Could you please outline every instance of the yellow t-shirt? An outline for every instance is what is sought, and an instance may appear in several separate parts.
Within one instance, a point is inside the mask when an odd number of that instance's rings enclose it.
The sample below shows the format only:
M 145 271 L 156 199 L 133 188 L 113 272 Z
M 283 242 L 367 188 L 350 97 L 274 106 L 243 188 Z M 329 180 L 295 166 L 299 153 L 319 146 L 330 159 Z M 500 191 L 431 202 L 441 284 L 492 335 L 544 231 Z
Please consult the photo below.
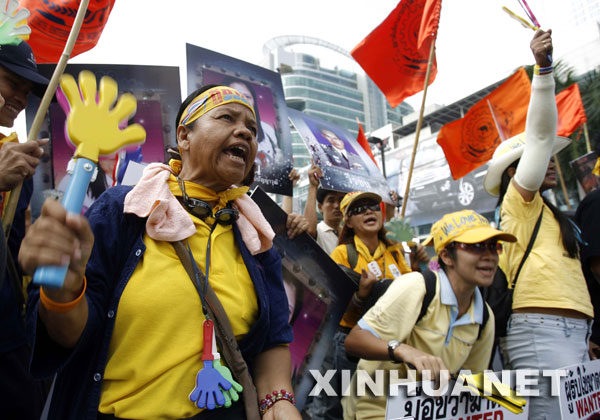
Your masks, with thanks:
M 378 279 L 390 278 L 394 279 L 398 277 L 398 273 L 403 274 L 411 272 L 410 268 L 402 254 L 402 249 L 400 244 L 395 244 L 389 247 L 380 241 L 378 249 L 372 255 L 362 240 L 354 235 L 354 242 L 358 256 L 356 265 L 353 270 L 360 274 L 362 269 L 369 270 L 369 263 L 376 262 L 379 269 L 379 275 L 371 270 L 375 274 Z M 347 328 L 352 328 L 356 323 L 361 314 L 360 309 L 351 303 L 347 311 L 340 322 L 340 326 Z M 331 253 L 331 257 L 336 263 L 351 268 L 348 261 L 347 248 L 345 243 L 336 247 Z
M 144 235 L 146 251 L 128 282 L 120 299 L 103 380 L 99 411 L 121 418 L 148 419 L 177 419 L 190 417 L 201 411 L 187 398 L 195 385 L 196 375 L 202 366 L 201 356 L 203 348 L 203 314 L 198 293 L 170 243 L 154 240 Z M 247 333 L 258 317 L 258 305 L 254 287 L 234 238 L 232 227 L 217 226 L 212 235 L 209 282 L 226 310 L 236 338 L 240 339 Z M 205 272 L 206 248 L 210 229 L 204 222 L 192 216 L 198 233 L 188 240 L 199 269 Z
M 550 209 L 543 202 L 541 195 L 537 192 L 532 202 L 526 202 L 514 186 L 510 183 L 501 207 L 501 230 L 514 234 L 519 240 L 515 243 L 503 243 L 504 250 L 500 257 L 500 267 L 510 280 L 514 277 L 530 239 L 536 222 L 543 207 L 542 221 L 533 247 L 518 277 L 513 298 L 513 309 L 529 307 L 569 309 L 578 311 L 593 318 L 594 313 L 589 294 L 578 258 L 570 258 L 563 246 L 559 225 Z
M 476 322 L 475 307 L 478 306 L 482 316 L 483 300 L 480 295 L 472 299 L 469 309 L 454 325 L 449 332 L 452 306 L 442 303 L 442 296 L 454 296 L 449 280 L 442 286 L 443 281 L 437 273 L 436 292 L 423 318 L 417 323 L 426 290 L 424 279 L 420 273 L 411 273 L 402 277 L 402 281 L 394 281 L 386 292 L 362 318 L 361 323 L 365 322 L 369 330 L 385 341 L 397 340 L 427 353 L 440 357 L 451 373 L 456 373 L 461 369 L 468 369 L 474 372 L 480 372 L 487 368 L 492 350 L 494 334 L 494 319 L 492 311 L 488 306 L 489 318 L 478 340 L 481 319 Z M 345 420 L 381 419 L 385 417 L 386 397 L 375 397 L 367 393 L 363 398 L 352 395 L 342 399 Z M 406 378 L 406 366 L 387 361 L 377 361 L 360 359 L 356 370 L 365 370 L 373 379 L 375 370 L 384 370 L 386 381 L 385 389 L 389 389 L 387 380 L 389 370 L 399 370 L 398 378 Z M 352 379 L 350 389 L 356 392 L 356 373 Z

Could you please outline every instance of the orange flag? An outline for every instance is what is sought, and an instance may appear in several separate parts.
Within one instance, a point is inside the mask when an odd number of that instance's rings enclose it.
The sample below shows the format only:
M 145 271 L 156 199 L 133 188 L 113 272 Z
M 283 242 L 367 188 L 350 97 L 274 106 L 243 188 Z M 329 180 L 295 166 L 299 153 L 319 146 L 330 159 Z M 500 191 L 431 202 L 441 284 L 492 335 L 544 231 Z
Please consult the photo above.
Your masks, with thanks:
M 31 14 L 28 20 L 28 24 L 31 28 L 32 33 L 28 42 L 32 49 L 37 63 L 57 63 L 63 51 L 80 4 L 80 0 L 20 0 L 20 5 L 29 10 Z M 115 0 L 95 0 L 89 2 L 88 9 L 71 55 L 73 57 L 92 48 L 97 44 L 114 4 Z
M 458 179 L 490 160 L 496 148 L 502 140 L 507 139 L 524 131 L 527 112 L 531 90 L 531 83 L 524 69 L 520 68 L 501 85 L 481 100 L 472 106 L 463 118 L 444 125 L 438 134 L 437 141 L 444 151 L 447 160 L 454 179 Z
M 427 65 L 430 49 L 436 38 L 441 9 L 441 0 L 401 0 L 388 17 L 352 50 L 351 54 L 354 58 L 385 95 L 390 105 L 394 107 L 401 103 L 404 99 L 422 90 L 424 86 Z M 434 56 L 430 75 L 429 84 L 433 82 L 437 73 L 437 64 Z
M 567 137 L 571 135 L 576 129 L 587 121 L 586 113 L 584 109 L 578 84 L 574 82 L 574 84 L 560 92 L 556 97 L 556 102 L 558 110 L 558 122 L 557 135 Z
M 357 122 L 359 129 L 357 139 L 357 141 L 369 156 L 376 165 L 377 165 L 376 161 L 373 154 L 369 143 L 366 137 L 362 126 L 358 120 L 357 118 Z

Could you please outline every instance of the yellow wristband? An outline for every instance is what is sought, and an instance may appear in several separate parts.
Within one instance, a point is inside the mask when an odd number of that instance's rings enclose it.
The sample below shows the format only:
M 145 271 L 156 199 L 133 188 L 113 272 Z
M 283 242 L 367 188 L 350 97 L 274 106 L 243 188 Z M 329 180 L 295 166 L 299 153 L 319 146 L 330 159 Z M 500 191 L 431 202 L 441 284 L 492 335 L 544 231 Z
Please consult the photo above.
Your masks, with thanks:
M 43 286 L 40 289 L 40 300 L 42 304 L 48 311 L 56 313 L 65 313 L 75 308 L 79 303 L 83 297 L 84 297 L 87 285 L 87 280 L 84 274 L 83 283 L 83 288 L 79 296 L 74 300 L 70 302 L 62 303 L 56 302 L 50 299 L 44 292 Z

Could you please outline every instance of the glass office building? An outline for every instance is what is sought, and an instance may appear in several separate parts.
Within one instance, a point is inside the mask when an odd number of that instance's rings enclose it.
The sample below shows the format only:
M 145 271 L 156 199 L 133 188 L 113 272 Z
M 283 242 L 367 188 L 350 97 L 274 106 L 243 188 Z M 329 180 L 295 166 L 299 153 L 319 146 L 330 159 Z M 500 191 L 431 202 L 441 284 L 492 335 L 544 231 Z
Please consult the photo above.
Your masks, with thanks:
M 348 52 L 337 46 L 316 38 L 301 36 L 282 36 L 271 39 L 264 45 L 262 65 L 280 73 L 287 105 L 292 108 L 331 122 L 345 129 L 354 135 L 358 133 L 357 119 L 361 123 L 366 133 L 389 123 L 402 124 L 402 117 L 413 112 L 412 107 L 404 103 L 394 109 L 389 106 L 380 90 L 361 70 L 351 70 L 353 60 Z M 310 163 L 310 157 L 299 136 L 292 129 L 293 139 L 294 163 L 296 167 L 302 167 Z M 326 51 L 329 61 L 336 63 L 330 67 L 321 65 L 321 60 L 316 53 L 294 52 L 289 50 L 296 45 L 320 47 L 314 50 Z

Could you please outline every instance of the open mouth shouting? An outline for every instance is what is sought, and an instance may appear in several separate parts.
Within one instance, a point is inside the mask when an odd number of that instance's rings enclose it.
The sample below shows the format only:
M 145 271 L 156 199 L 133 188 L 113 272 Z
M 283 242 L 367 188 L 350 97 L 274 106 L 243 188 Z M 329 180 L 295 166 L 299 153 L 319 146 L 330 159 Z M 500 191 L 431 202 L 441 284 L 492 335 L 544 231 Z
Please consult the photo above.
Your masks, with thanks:
M 248 146 L 242 143 L 226 148 L 224 152 L 228 157 L 234 161 L 244 164 L 246 163 L 249 152 Z
M 363 217 L 363 224 L 367 226 L 374 226 L 378 225 L 379 221 L 378 216 L 372 213 L 370 214 L 368 214 Z

